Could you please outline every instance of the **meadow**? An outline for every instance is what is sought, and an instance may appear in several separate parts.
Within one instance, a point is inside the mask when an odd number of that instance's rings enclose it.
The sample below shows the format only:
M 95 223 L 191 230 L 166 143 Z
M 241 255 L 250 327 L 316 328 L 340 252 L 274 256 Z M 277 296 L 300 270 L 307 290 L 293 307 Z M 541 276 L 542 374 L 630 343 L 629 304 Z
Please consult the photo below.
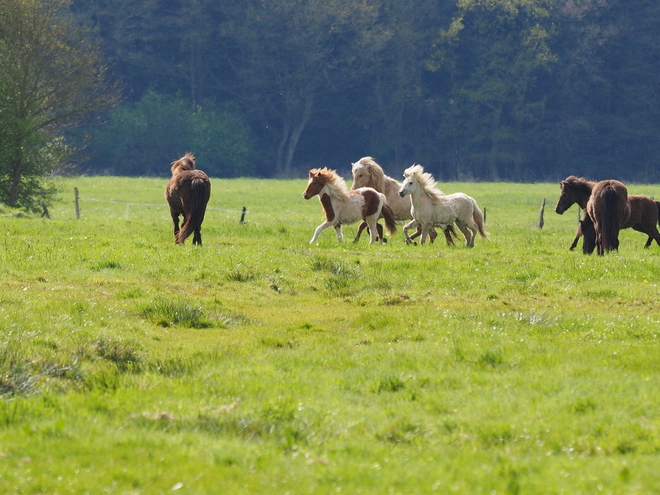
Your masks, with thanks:
M 557 184 L 443 183 L 442 191 L 470 193 L 485 210 L 489 241 L 478 237 L 473 249 L 443 243 L 405 246 L 400 229 L 386 245 L 339 243 L 331 230 L 324 232 L 315 246 L 308 243 L 323 214 L 318 199 L 303 200 L 304 180 L 212 179 L 212 195 L 203 228 L 203 246 L 175 245 L 163 192 L 167 180 L 108 177 L 63 178 L 61 201 L 50 209 L 51 220 L 6 209 L 0 210 L 0 491 L 4 493 L 377 494 L 435 493 L 478 494 L 643 494 L 660 492 L 660 312 L 660 246 L 643 249 L 646 236 L 631 230 L 622 231 L 620 251 L 600 257 L 567 251 L 578 223 L 575 205 L 561 217 L 552 211 L 560 192 Z M 660 197 L 660 185 L 629 185 L 629 193 Z M 536 228 L 542 198 L 547 200 L 544 228 Z M 80 189 L 80 219 L 75 218 L 73 187 Z M 351 240 L 358 225 L 344 227 L 345 237 Z M 237 212 L 245 205 L 249 211 L 242 225 Z

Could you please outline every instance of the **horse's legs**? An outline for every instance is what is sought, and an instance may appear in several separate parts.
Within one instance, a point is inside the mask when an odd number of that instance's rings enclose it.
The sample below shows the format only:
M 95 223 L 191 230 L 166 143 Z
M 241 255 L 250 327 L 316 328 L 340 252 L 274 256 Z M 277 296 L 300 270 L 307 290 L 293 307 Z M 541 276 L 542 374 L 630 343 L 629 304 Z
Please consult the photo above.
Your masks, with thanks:
M 646 224 L 637 224 L 632 227 L 633 229 L 648 235 L 648 238 L 643 248 L 649 248 L 653 241 L 655 239 L 659 246 L 660 244 L 660 234 L 654 224 L 650 225 Z
M 403 227 L 403 233 L 407 244 L 414 244 L 414 242 L 412 239 L 408 234 L 409 229 L 414 226 L 418 226 L 417 220 L 413 219 Z
M 384 238 L 384 234 L 382 225 L 378 223 L 376 223 L 377 233 L 377 238 L 380 243 L 381 244 L 382 244 L 387 241 Z
M 422 230 L 420 244 L 424 245 L 429 234 L 429 231 L 432 226 L 430 223 L 426 223 L 422 225 Z
M 364 220 L 359 226 L 358 230 L 353 242 L 356 243 L 358 242 L 362 233 L 365 228 L 367 228 L 367 224 Z
M 365 219 L 369 227 L 370 239 L 370 245 L 379 240 L 382 245 L 382 227 L 377 222 L 377 215 L 369 217 Z
M 334 226 L 338 241 L 341 242 L 345 241 L 344 240 L 341 223 L 338 223 Z
M 314 244 L 317 240 L 320 234 L 325 230 L 333 225 L 331 222 L 326 221 L 320 225 L 315 229 L 315 232 L 310 242 L 310 244 Z
M 472 234 L 465 224 L 462 223 L 457 221 L 456 224 L 461 232 L 462 232 L 465 238 L 466 242 L 466 247 L 473 247 Z
M 177 235 L 180 230 L 179 223 L 179 214 L 173 211 L 171 211 L 171 215 L 173 222 L 173 230 L 175 239 L 175 243 L 176 241 Z
M 201 229 L 198 229 L 194 231 L 193 238 L 193 245 L 202 245 L 201 233 Z
M 443 230 L 445 236 L 446 242 L 448 246 L 453 245 L 454 245 L 454 242 L 452 236 L 452 226 L 453 225 L 449 224 Z M 437 233 L 432 229 L 431 228 L 430 234 L 431 238 L 431 242 L 434 242 L 433 241 L 437 235 Z
M 574 250 L 577 245 L 579 240 L 582 235 L 582 231 L 580 226 L 578 226 L 576 233 L 576 235 L 573 242 L 569 248 L 570 251 Z
M 431 243 L 433 243 L 436 238 L 438 234 L 437 233 L 433 227 L 431 227 L 429 231 L 429 238 Z M 421 226 L 417 225 L 416 232 L 411 235 L 410 238 L 412 240 L 420 236 L 422 231 Z M 445 233 L 446 238 L 448 234 L 445 231 Z

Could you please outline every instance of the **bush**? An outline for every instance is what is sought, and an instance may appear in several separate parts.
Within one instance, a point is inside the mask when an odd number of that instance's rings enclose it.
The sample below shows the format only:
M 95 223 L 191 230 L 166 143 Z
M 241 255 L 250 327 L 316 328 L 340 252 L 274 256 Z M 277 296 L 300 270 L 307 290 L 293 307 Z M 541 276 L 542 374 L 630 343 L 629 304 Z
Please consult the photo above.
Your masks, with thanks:
M 237 111 L 230 108 L 221 108 L 211 102 L 194 108 L 183 97 L 164 95 L 149 91 L 138 103 L 118 105 L 110 114 L 106 125 L 90 131 L 90 172 L 130 176 L 169 176 L 169 164 L 189 150 L 195 154 L 199 168 L 214 177 L 234 177 L 251 175 L 254 171 L 252 156 L 252 139 L 249 128 Z

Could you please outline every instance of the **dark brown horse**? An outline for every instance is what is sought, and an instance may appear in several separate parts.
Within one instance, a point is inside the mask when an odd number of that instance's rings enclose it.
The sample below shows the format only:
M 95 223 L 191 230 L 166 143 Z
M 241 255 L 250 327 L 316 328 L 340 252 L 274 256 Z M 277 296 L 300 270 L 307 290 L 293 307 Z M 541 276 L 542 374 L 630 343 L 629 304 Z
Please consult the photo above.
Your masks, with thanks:
M 596 247 L 597 253 L 600 257 L 607 251 L 618 250 L 619 242 L 618 235 L 622 225 L 630 218 L 630 205 L 627 190 L 624 184 L 616 180 L 604 180 L 599 182 L 593 187 L 591 196 L 587 204 L 587 213 L 593 222 L 596 235 Z
M 206 207 L 210 197 L 210 180 L 204 172 L 195 168 L 195 158 L 191 153 L 187 153 L 181 158 L 173 162 L 171 167 L 172 177 L 167 185 L 165 192 L 165 197 L 169 205 L 170 211 L 174 226 L 175 243 L 182 243 L 193 233 L 193 244 L 202 245 L 201 230 L 201 225 L 204 219 Z M 179 215 L 183 216 L 183 225 L 179 228 Z
M 660 233 L 657 228 L 660 215 L 660 202 L 656 201 L 651 198 L 641 195 L 628 195 L 631 213 L 629 219 L 621 225 L 621 229 L 630 228 L 649 235 L 644 247 L 648 248 L 654 240 L 660 245 Z M 561 214 L 576 202 L 584 212 L 596 182 L 573 176 L 570 176 L 560 183 L 562 191 L 554 212 Z M 593 222 L 585 211 L 577 230 L 575 238 L 570 248 L 572 250 L 576 247 L 580 237 L 584 235 L 583 253 L 591 254 L 596 246 L 596 235 Z

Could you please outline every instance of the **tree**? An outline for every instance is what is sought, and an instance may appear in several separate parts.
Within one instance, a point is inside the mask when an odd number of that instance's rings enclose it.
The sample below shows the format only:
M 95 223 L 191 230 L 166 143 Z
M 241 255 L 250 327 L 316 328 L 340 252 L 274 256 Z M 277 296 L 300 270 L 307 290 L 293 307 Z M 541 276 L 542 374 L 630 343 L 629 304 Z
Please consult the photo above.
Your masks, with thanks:
M 75 24 L 66 0 L 0 0 L 0 129 L 0 200 L 14 207 L 34 208 L 50 198 L 49 188 L 42 179 L 62 165 L 73 150 L 67 145 L 63 136 L 66 129 L 81 122 L 83 118 L 116 102 L 117 87 L 108 81 L 107 72 L 90 32 Z
M 170 174 L 169 164 L 187 151 L 193 152 L 197 159 L 197 163 L 208 175 L 216 177 L 230 177 L 252 175 L 254 171 L 251 132 L 239 113 L 230 107 L 221 108 L 209 102 L 193 106 L 181 95 L 171 96 L 149 91 L 135 104 L 125 102 L 112 109 L 105 125 L 85 130 L 91 135 L 90 154 L 92 158 L 91 171 L 123 175 L 162 176 Z
M 527 161 L 525 133 L 539 124 L 545 105 L 545 95 L 535 90 L 537 80 L 556 60 L 550 41 L 554 34 L 551 12 L 553 0 L 463 0 L 450 26 L 442 31 L 437 42 L 437 50 L 429 66 L 432 70 L 445 71 L 451 83 L 443 113 L 442 134 L 447 143 L 448 161 L 454 162 L 457 172 L 469 177 L 477 177 L 493 180 L 504 178 L 518 180 L 534 178 L 524 166 Z
M 413 3 L 396 0 L 381 0 L 379 21 L 382 31 L 388 33 L 387 40 L 373 57 L 373 76 L 365 78 L 363 82 L 368 88 L 365 99 L 370 111 L 357 113 L 363 120 L 365 126 L 371 129 L 371 151 L 362 154 L 373 154 L 386 163 L 409 164 L 421 161 L 427 167 L 434 143 L 427 129 L 431 128 L 426 107 L 428 92 L 424 79 L 428 71 L 425 65 L 431 54 L 432 44 L 443 20 L 450 20 L 454 8 L 451 3 L 432 0 L 419 0 Z
M 269 129 L 274 139 L 273 150 L 276 173 L 281 176 L 291 176 L 293 158 L 300 139 L 321 96 L 338 93 L 355 82 L 356 76 L 365 77 L 372 69 L 370 61 L 388 34 L 379 32 L 378 19 L 378 8 L 367 1 L 338 0 L 242 0 L 227 8 L 223 35 L 233 41 L 235 48 L 228 56 L 239 80 L 239 96 L 263 129 Z

